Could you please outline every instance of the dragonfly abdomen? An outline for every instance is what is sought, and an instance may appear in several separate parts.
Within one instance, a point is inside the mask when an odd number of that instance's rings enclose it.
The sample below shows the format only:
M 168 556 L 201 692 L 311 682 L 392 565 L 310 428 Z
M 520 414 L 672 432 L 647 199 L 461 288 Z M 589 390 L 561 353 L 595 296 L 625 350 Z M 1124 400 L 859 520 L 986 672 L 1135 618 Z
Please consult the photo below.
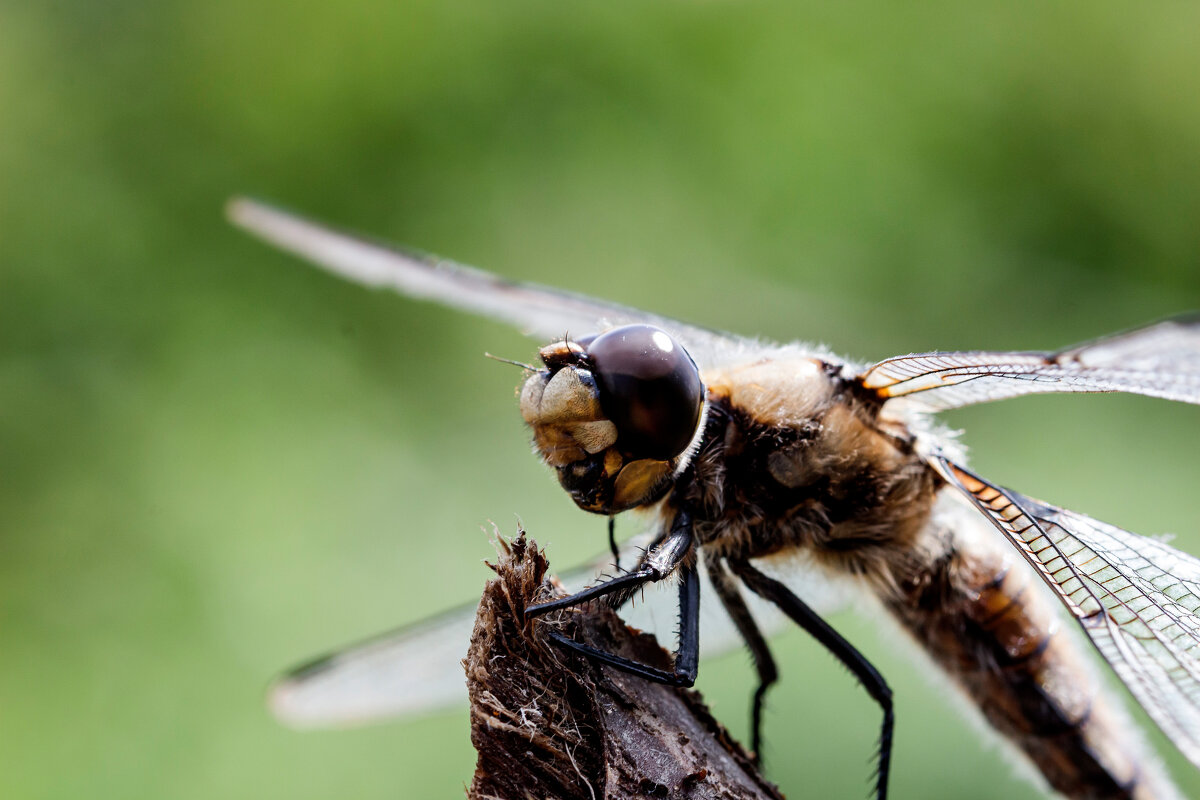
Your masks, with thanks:
M 1154 800 L 1179 796 L 1115 698 L 1098 680 L 1084 645 L 1032 570 L 998 539 L 985 521 L 949 508 L 944 498 L 914 552 L 922 554 L 909 572 L 895 576 L 896 594 L 888 593 L 883 600 L 903 626 L 961 687 L 991 727 L 1019 749 L 1057 792 L 1068 798 Z

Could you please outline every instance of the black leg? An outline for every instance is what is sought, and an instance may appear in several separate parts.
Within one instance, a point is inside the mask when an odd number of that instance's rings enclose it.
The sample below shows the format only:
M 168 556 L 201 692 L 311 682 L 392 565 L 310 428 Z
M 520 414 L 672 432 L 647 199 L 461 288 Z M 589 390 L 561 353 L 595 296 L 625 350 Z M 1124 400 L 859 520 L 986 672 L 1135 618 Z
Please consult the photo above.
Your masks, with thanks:
M 694 560 L 683 568 L 679 590 L 679 622 L 678 645 L 674 660 L 674 670 L 676 674 L 686 678 L 685 686 L 691 686 L 695 681 L 698 672 L 700 583 L 696 564 Z
M 615 569 L 620 571 L 620 556 L 618 547 L 615 538 L 615 518 L 611 515 L 608 520 L 608 536 L 611 552 L 614 558 L 613 564 Z
M 894 721 L 891 691 L 883 677 L 865 657 L 783 584 L 767 576 L 745 562 L 731 562 L 730 567 L 753 591 L 773 603 L 825 647 L 850 670 L 884 711 L 879 744 L 879 756 L 876 789 L 877 800 L 886 800 L 887 792 Z
M 528 607 L 525 615 L 536 617 L 555 610 L 579 605 L 606 596 L 614 607 L 618 607 L 636 590 L 647 583 L 661 581 L 679 568 L 691 551 L 693 540 L 691 518 L 687 511 L 679 511 L 667 536 L 644 556 L 637 567 L 630 572 L 566 597 Z M 548 633 L 554 641 L 594 659 L 653 681 L 674 685 L 691 686 L 695 681 L 698 659 L 699 581 L 694 562 L 682 566 L 679 590 L 680 612 L 679 646 L 675 656 L 674 669 L 670 672 L 653 667 L 576 642 L 552 630 Z
M 555 610 L 575 606 L 602 597 L 611 596 L 612 605 L 617 608 L 640 587 L 647 583 L 656 582 L 668 577 L 684 560 L 691 551 L 693 537 L 691 516 L 685 511 L 679 511 L 668 535 L 646 553 L 637 567 L 625 574 L 565 597 L 527 607 L 525 616 L 536 617 Z
M 580 653 L 589 658 L 650 681 L 675 686 L 690 687 L 695 683 L 698 667 L 699 638 L 698 634 L 699 612 L 699 582 L 697 569 L 693 563 L 681 568 L 681 580 L 679 588 L 680 614 L 679 645 L 674 657 L 674 665 L 671 671 L 661 669 L 580 643 L 554 630 L 547 631 L 550 638 L 559 644 Z
M 743 598 L 724 565 L 716 558 L 706 558 L 705 562 L 712 585 L 751 653 L 758 676 L 759 683 L 753 696 L 751 712 L 751 735 L 752 749 L 756 762 L 762 763 L 762 748 L 761 729 L 763 704 L 767 689 L 778 680 L 777 667 L 764 638 Z

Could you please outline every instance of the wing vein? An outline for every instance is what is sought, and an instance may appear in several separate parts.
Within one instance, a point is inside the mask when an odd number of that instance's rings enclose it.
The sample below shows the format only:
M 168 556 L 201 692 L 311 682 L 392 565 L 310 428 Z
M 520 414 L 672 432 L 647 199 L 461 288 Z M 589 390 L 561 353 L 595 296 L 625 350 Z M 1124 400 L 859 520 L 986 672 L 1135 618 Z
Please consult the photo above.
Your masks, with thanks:
M 1006 536 L 1075 617 L 1089 638 L 1153 719 L 1188 758 L 1200 767 L 1200 616 L 1200 561 L 1154 540 L 1135 535 L 1077 513 L 1057 508 L 991 484 L 941 456 L 933 456 L 929 462 Z

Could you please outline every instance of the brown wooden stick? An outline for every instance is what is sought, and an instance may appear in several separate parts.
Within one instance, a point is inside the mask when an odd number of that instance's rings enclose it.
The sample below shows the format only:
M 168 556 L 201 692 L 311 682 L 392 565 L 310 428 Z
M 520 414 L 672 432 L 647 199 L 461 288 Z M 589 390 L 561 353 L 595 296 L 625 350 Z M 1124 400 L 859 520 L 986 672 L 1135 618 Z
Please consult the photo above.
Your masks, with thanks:
M 496 575 L 484 591 L 465 665 L 471 705 L 472 741 L 479 755 L 475 774 L 467 795 L 471 800 L 678 798 L 685 800 L 729 799 L 782 800 L 782 795 L 758 773 L 747 753 L 709 713 L 698 693 L 650 683 L 557 648 L 539 632 L 548 623 L 583 642 L 666 668 L 671 660 L 651 635 L 632 631 L 608 608 L 594 607 L 551 615 L 533 624 L 522 621 L 525 607 L 562 591 L 545 581 L 547 560 L 523 534 L 511 543 L 500 541 Z

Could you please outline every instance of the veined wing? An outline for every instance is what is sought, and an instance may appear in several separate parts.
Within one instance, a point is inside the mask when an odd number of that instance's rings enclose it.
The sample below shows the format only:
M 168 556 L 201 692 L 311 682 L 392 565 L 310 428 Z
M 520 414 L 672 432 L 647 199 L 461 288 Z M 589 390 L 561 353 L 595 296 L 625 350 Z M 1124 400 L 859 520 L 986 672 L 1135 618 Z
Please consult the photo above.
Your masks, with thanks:
M 925 410 L 936 411 L 1027 394 L 1054 392 L 1127 392 L 1191 403 L 1200 403 L 1200 317 L 1168 320 L 1057 352 L 935 352 L 894 357 L 877 363 L 858 377 L 862 385 L 884 399 L 920 394 L 912 400 Z
M 417 716 L 463 705 L 467 698 L 462 661 L 472 632 L 477 604 L 469 604 L 361 643 L 303 665 L 278 679 L 269 689 L 269 706 L 278 719 L 296 728 L 344 727 L 382 721 L 391 718 Z M 651 586 L 620 611 L 622 616 L 632 627 L 671 635 L 677 622 L 677 593 L 672 586 Z M 706 570 L 701 570 L 701 656 L 716 656 L 741 646 L 741 638 L 708 582 Z M 759 565 L 792 588 L 821 613 L 828 613 L 842 603 L 843 597 L 818 580 L 810 567 L 789 563 L 785 569 Z M 611 554 L 607 553 L 558 577 L 570 592 L 593 584 L 602 573 L 612 572 Z M 766 636 L 785 627 L 785 620 L 777 609 L 747 591 L 743 596 Z M 632 538 L 621 547 L 621 565 L 632 566 L 652 537 L 645 535 Z
M 1064 603 L 1103 656 L 1146 711 L 1189 760 L 1200 765 L 1200 561 L 1165 544 L 994 485 L 936 455 L 930 461 L 946 479 L 969 498 L 1014 545 Z
M 466 683 L 461 663 L 472 634 L 478 603 L 469 603 L 419 622 L 380 635 L 302 665 L 278 679 L 269 690 L 269 707 L 281 721 L 298 728 L 349 726 L 397 717 L 416 716 L 462 705 L 466 700 Z M 611 553 L 606 552 L 557 577 L 572 591 L 583 588 L 607 571 L 613 571 Z M 632 538 L 619 547 L 622 565 L 631 566 L 654 538 L 647 533 Z
M 459 607 L 404 628 L 391 631 L 302 665 L 276 680 L 268 690 L 268 707 L 279 720 L 295 728 L 347 727 L 397 716 L 427 714 L 459 704 L 467 697 L 461 662 L 471 635 L 477 603 Z
M 335 274 L 368 287 L 390 289 L 418 299 L 428 300 L 507 323 L 544 342 L 569 334 L 583 335 L 634 322 L 656 325 L 670 332 L 701 366 L 712 366 L 732 359 L 747 346 L 748 341 L 617 304 L 530 283 L 510 282 L 490 273 L 433 256 L 381 245 L 249 199 L 240 198 L 230 201 L 226 212 L 234 224 L 274 245 L 303 258 Z

